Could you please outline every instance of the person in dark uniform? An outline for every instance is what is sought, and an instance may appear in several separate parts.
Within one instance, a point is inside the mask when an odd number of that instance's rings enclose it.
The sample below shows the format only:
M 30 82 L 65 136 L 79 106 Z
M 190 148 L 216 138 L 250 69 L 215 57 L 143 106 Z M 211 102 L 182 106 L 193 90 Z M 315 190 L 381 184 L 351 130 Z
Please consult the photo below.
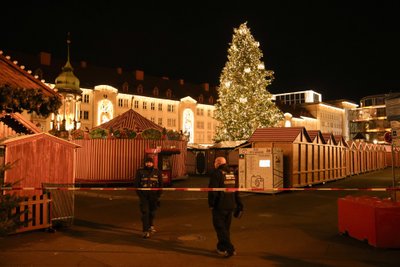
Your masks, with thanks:
M 209 206 L 212 211 L 212 220 L 215 231 L 216 231 L 218 240 L 217 245 L 217 253 L 222 256 L 229 257 L 237 254 L 236 253 L 234 246 L 231 242 L 230 235 L 230 229 L 232 217 L 234 211 L 243 211 L 243 205 L 238 191 L 233 192 L 215 191 L 209 191 L 208 196 L 208 202 Z M 226 159 L 223 157 L 216 157 L 214 164 L 215 170 L 212 174 L 209 183 L 209 188 L 234 188 L 238 185 L 236 177 L 231 168 L 226 163 Z
M 140 202 L 140 210 L 142 215 L 141 217 L 143 229 L 143 238 L 149 238 L 151 234 L 155 233 L 154 223 L 155 213 L 157 209 L 160 205 L 160 198 L 162 191 L 160 190 L 137 190 Z M 163 184 L 161 171 L 155 168 L 153 159 L 149 157 L 145 159 L 145 167 L 138 170 L 135 177 L 134 184 L 136 188 L 162 188 Z

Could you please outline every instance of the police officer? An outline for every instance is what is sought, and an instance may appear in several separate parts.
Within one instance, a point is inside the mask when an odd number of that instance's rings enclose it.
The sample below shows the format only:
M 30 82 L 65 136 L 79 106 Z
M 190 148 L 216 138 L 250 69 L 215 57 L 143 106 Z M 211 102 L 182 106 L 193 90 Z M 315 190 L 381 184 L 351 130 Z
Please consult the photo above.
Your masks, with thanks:
M 209 191 L 208 196 L 208 202 L 209 206 L 212 211 L 212 219 L 214 228 L 217 234 L 218 241 L 217 246 L 217 253 L 222 256 L 229 257 L 236 254 L 235 249 L 230 238 L 230 229 L 233 212 L 235 210 L 243 210 L 243 206 L 238 191 L 233 192 L 215 191 Z M 234 188 L 238 186 L 237 180 L 233 172 L 226 163 L 226 159 L 223 157 L 216 157 L 214 164 L 215 170 L 212 174 L 209 183 L 209 188 Z
M 155 233 L 156 231 L 153 224 L 157 207 L 159 207 L 160 203 L 159 199 L 161 195 L 162 191 L 160 190 L 137 190 L 140 202 L 140 210 L 142 215 L 141 217 L 143 229 L 143 238 L 149 238 L 151 234 Z M 145 167 L 138 170 L 135 177 L 134 184 L 136 188 L 163 188 L 162 176 L 161 171 L 155 168 L 153 159 L 149 157 L 145 159 Z

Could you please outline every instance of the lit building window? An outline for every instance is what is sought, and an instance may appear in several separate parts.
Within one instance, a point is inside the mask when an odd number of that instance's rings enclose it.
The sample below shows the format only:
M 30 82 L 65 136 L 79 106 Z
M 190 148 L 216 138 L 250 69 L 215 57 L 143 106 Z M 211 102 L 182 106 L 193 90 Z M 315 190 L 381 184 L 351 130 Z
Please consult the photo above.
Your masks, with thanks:
M 147 102 L 145 101 L 142 103 L 142 107 L 144 110 L 147 109 Z
M 175 127 L 176 125 L 176 119 L 170 118 L 168 118 L 167 121 L 167 127 Z
M 183 112 L 183 126 L 182 124 L 183 133 L 189 137 L 189 143 L 193 143 L 194 141 L 194 129 L 193 125 L 194 121 L 194 115 L 192 110 L 190 109 L 185 109 Z
M 137 109 L 139 108 L 139 102 L 140 101 L 136 100 L 134 102 L 134 108 Z
M 158 110 L 161 111 L 162 111 L 163 107 L 163 104 L 162 103 L 158 103 Z
M 151 104 L 151 110 L 155 110 L 155 103 L 153 101 Z
M 100 101 L 98 109 L 98 115 L 99 113 L 98 120 L 98 125 L 99 125 L 108 121 L 112 119 L 113 117 L 113 106 L 110 100 L 106 99 L 104 99 Z
M 84 94 L 83 97 L 83 102 L 85 103 L 89 103 L 89 95 L 88 94 Z
M 167 108 L 168 112 L 174 112 L 175 110 L 175 106 L 171 104 L 168 104 Z

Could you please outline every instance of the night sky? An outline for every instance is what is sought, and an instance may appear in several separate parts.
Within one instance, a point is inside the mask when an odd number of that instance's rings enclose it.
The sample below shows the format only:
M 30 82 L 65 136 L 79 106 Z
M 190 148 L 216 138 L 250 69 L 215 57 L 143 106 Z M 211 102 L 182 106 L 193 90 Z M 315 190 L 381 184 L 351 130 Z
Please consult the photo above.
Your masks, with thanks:
M 314 90 L 323 94 L 323 100 L 348 99 L 358 103 L 363 96 L 375 94 L 400 91 L 400 6 L 399 1 L 277 1 L 239 1 L 182 1 L 178 4 L 173 1 L 128 1 L 104 1 L 91 2 L 61 1 L 11 1 L 7 4 L 2 2 L 0 49 L 6 51 L 15 51 L 37 54 L 41 51 L 50 52 L 53 57 L 64 59 L 66 55 L 66 34 L 71 31 L 71 61 L 87 60 L 88 64 L 121 68 L 128 70 L 142 69 L 147 74 L 155 76 L 166 76 L 172 79 L 183 79 L 187 82 L 218 85 L 219 77 L 227 59 L 227 50 L 232 39 L 233 29 L 246 21 L 254 37 L 260 44 L 266 68 L 275 71 L 275 81 L 267 88 L 272 94 L 302 90 Z

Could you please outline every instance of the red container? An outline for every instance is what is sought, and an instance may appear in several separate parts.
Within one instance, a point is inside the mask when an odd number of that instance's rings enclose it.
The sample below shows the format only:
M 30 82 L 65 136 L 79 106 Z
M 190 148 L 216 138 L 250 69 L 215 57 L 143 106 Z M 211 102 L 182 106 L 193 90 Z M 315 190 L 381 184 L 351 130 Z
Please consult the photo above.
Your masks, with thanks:
M 367 240 L 370 245 L 382 248 L 400 248 L 400 202 L 394 202 L 390 200 L 383 200 L 376 197 L 364 196 L 358 197 L 347 196 L 347 197 L 338 199 L 338 227 L 340 233 L 348 233 L 350 236 L 359 240 Z

